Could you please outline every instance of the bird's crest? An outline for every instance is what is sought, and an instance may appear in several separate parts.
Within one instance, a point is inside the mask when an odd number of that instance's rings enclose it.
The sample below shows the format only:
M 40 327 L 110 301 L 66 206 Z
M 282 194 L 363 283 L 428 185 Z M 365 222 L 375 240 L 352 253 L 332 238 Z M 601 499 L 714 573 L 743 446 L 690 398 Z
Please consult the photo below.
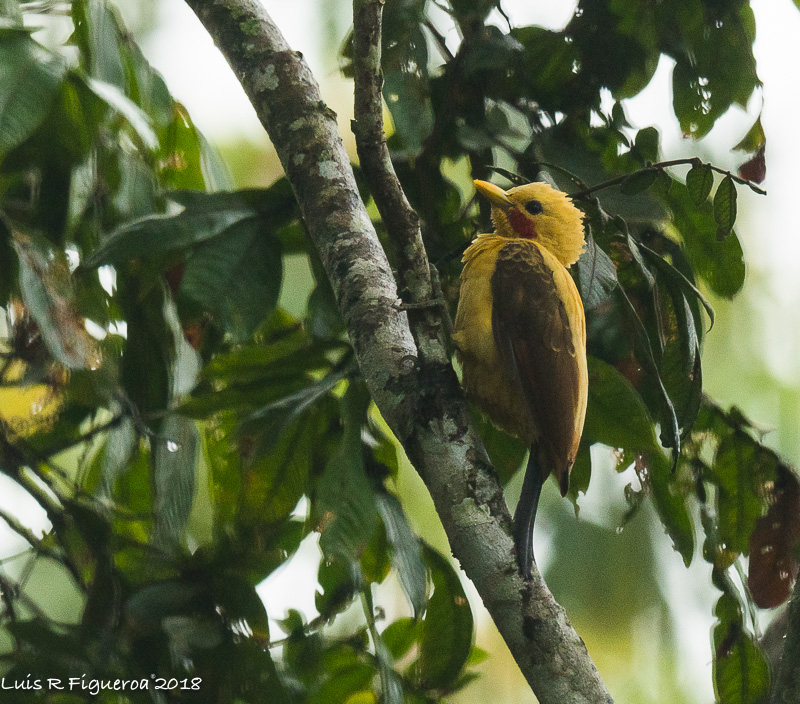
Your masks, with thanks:
M 511 238 L 520 237 L 533 240 L 550 251 L 566 268 L 577 262 L 584 248 L 585 242 L 583 226 L 583 215 L 567 195 L 545 183 L 537 182 L 516 187 L 506 191 L 485 181 L 475 181 L 476 189 L 492 203 L 492 218 L 497 234 Z

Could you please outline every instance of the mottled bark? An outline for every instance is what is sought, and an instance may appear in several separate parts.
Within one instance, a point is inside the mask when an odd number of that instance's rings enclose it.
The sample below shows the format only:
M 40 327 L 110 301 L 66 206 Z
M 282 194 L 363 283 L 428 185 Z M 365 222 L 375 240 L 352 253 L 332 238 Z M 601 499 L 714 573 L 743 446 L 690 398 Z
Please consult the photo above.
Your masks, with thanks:
M 610 698 L 582 642 L 535 570 L 532 580 L 525 582 L 517 571 L 510 534 L 511 522 L 500 486 L 475 431 L 439 332 L 431 319 L 422 319 L 412 332 L 407 313 L 399 308 L 396 282 L 356 188 L 355 180 L 332 113 L 320 99 L 318 87 L 300 54 L 292 52 L 262 6 L 253 0 L 187 0 L 231 65 L 245 89 L 275 147 L 297 197 L 307 227 L 331 281 L 364 378 L 381 413 L 401 443 L 429 489 L 457 559 L 477 589 L 526 678 L 542 704 L 611 702 Z M 430 294 L 430 277 L 414 216 L 409 215 L 404 257 L 409 264 L 405 284 L 414 298 Z M 380 76 L 371 77 L 370 116 L 360 109 L 364 133 L 375 142 L 379 101 Z M 376 28 L 372 28 L 366 47 L 366 70 L 377 71 Z M 386 168 L 387 155 L 377 155 Z M 373 0 L 358 5 L 380 4 Z

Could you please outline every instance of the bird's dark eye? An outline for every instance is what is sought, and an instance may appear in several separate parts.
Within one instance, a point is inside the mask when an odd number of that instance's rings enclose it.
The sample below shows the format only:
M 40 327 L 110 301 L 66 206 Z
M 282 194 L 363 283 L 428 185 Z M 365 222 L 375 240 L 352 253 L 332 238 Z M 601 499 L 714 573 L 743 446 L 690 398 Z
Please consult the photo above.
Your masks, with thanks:
M 532 215 L 537 215 L 543 212 L 543 208 L 541 202 L 537 200 L 532 200 L 527 202 L 524 206 L 527 212 Z

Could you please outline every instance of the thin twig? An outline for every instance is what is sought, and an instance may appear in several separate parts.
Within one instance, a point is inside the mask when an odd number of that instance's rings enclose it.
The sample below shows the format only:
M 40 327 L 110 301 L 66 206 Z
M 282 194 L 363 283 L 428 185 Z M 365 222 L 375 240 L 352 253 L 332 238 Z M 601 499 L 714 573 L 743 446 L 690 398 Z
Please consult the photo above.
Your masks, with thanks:
M 25 549 L 12 555 L 7 556 L 3 558 L 0 558 L 0 565 L 15 561 L 23 557 L 33 555 L 32 551 L 29 547 Z
M 444 37 L 430 20 L 426 19 L 423 24 L 431 34 L 435 41 L 440 52 L 447 62 L 453 61 L 454 56 L 447 46 L 446 41 Z
M 352 125 L 360 161 L 384 224 L 390 236 L 398 245 L 405 281 L 413 300 L 427 300 L 430 296 L 430 272 L 421 236 L 418 216 L 407 200 L 394 170 L 386 141 L 383 120 L 381 53 L 381 40 L 383 3 L 379 0 L 354 0 L 354 119 Z
M 305 634 L 314 632 L 323 626 L 329 620 L 320 615 L 311 620 L 302 628 L 302 632 Z M 266 645 L 269 650 L 285 645 L 294 637 L 294 632 L 281 639 L 271 641 Z
M 22 587 L 4 575 L 0 574 L 0 593 L 2 593 L 2 598 L 8 607 L 15 601 L 20 601 L 40 619 L 55 623 L 33 599 L 25 593 Z M 15 613 L 15 605 L 13 605 L 14 612 Z
M 639 170 L 584 189 L 576 193 L 569 194 L 572 199 L 584 199 L 591 194 L 623 183 L 635 175 L 643 172 L 662 171 L 668 167 L 686 165 L 697 167 L 704 165 L 703 161 L 696 157 L 664 161 L 650 164 Z M 760 195 L 767 195 L 766 191 L 752 182 L 742 178 L 728 170 L 723 169 L 712 164 L 705 164 L 715 172 L 729 177 L 738 184 L 748 186 L 751 190 Z
M 15 517 L 0 508 L 0 519 L 4 521 L 12 531 L 21 537 L 35 549 L 38 551 L 41 547 L 39 539 Z
M 433 290 L 431 270 L 421 233 L 419 217 L 408 201 L 393 166 L 384 131 L 382 94 L 381 43 L 383 2 L 379 0 L 353 0 L 354 14 L 354 120 L 352 125 L 360 161 L 382 220 L 392 240 L 396 243 L 400 261 L 397 268 L 400 290 L 406 292 L 411 311 L 420 311 L 412 317 L 412 331 L 419 348 L 422 361 L 429 360 L 444 364 L 450 364 L 443 352 L 446 348 L 442 328 L 442 320 L 426 302 L 433 300 Z
M 66 440 L 47 449 L 46 454 L 39 455 L 38 460 L 43 463 L 56 455 L 84 443 L 87 443 L 99 435 L 112 429 L 119 425 L 126 417 L 125 413 L 115 416 L 105 423 L 93 427 L 83 435 L 70 439 Z

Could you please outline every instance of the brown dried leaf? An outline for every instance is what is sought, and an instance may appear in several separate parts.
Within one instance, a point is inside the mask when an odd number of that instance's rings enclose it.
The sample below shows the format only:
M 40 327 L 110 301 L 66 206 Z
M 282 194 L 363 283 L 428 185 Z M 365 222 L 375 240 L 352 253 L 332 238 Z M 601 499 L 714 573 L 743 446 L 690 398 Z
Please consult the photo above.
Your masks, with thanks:
M 800 483 L 794 472 L 784 465 L 780 465 L 767 513 L 756 521 L 756 526 L 750 538 L 750 556 L 748 585 L 756 605 L 762 608 L 771 608 L 779 605 L 788 599 L 798 571 L 797 546 L 800 541 Z

